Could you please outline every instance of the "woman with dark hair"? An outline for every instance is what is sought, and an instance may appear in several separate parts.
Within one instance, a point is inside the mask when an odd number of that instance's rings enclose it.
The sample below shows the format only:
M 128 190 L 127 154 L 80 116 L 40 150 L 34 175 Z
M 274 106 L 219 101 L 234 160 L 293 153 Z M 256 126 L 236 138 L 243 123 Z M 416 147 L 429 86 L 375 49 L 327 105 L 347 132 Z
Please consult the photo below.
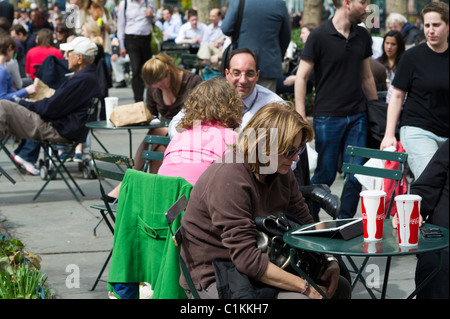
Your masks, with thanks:
M 46 13 L 40 9 L 38 9 L 34 11 L 34 12 L 29 31 L 35 35 L 39 32 L 38 31 L 44 28 L 48 29 L 53 30 L 53 28 L 52 24 L 48 21 Z
M 392 82 L 399 62 L 401 57 L 405 51 L 405 45 L 402 34 L 398 31 L 393 30 L 386 33 L 383 42 L 382 50 L 383 50 L 382 56 L 377 60 L 386 67 L 386 71 L 387 79 Z
M 75 29 L 74 28 L 70 28 L 64 23 L 58 23 L 55 28 L 55 46 L 59 48 L 59 45 L 63 43 L 67 43 L 69 37 L 76 37 Z
M 398 145 L 395 135 L 395 129 L 399 121 L 401 143 L 408 155 L 408 164 L 415 178 L 418 179 L 434 154 L 443 143 L 449 138 L 450 130 L 448 119 L 449 115 L 449 49 L 448 45 L 449 27 L 449 6 L 442 1 L 427 3 L 421 13 L 424 23 L 424 33 L 427 41 L 407 50 L 403 55 L 398 66 L 395 77 L 392 83 L 393 91 L 388 107 L 385 135 L 381 143 L 380 149 Z
M 26 57 L 25 68 L 26 74 L 33 79 L 35 78 L 36 66 L 40 66 L 45 59 L 50 55 L 53 55 L 60 59 L 63 59 L 63 55 L 61 51 L 54 47 L 53 40 L 53 32 L 49 29 L 46 28 L 39 30 L 36 36 L 36 47 L 29 50 Z

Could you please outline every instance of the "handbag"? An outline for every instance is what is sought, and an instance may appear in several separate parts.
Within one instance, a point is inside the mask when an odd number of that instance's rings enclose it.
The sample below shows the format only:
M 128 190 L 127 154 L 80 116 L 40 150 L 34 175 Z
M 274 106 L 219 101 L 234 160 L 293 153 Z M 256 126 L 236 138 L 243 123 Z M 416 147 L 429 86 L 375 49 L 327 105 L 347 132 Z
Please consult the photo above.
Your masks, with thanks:
M 232 37 L 232 41 L 224 50 L 222 56 L 222 60 L 220 68 L 220 73 L 221 71 L 222 76 L 225 76 L 225 71 L 228 67 L 229 61 L 231 54 L 232 51 L 238 47 L 238 41 L 241 25 L 245 0 L 240 0 L 238 15 L 238 19 Z
M 117 127 L 146 123 L 150 122 L 153 118 L 153 116 L 142 101 L 137 103 L 123 105 L 115 107 L 110 116 L 110 121 Z
M 291 263 L 290 254 L 291 247 L 283 241 L 283 237 L 284 233 L 294 228 L 305 225 L 300 219 L 290 213 L 281 211 L 277 216 L 271 215 L 256 217 L 255 220 L 256 226 L 259 231 L 259 235 L 257 239 L 257 245 L 264 253 L 268 253 L 270 261 L 279 267 L 288 271 L 290 271 L 289 267 Z M 293 256 L 295 264 L 315 282 L 320 282 L 318 280 L 325 269 L 326 259 L 323 254 L 316 253 L 295 248 Z

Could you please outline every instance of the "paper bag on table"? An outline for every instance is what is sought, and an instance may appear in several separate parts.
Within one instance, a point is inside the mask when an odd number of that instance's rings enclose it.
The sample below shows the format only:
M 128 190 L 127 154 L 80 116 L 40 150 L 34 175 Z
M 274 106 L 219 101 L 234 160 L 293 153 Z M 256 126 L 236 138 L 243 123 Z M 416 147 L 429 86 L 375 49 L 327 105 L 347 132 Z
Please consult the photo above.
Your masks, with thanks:
M 110 116 L 110 121 L 117 127 L 132 125 L 149 122 L 153 119 L 153 115 L 149 111 L 142 101 L 137 103 L 123 105 L 115 107 Z
M 43 99 L 51 97 L 55 92 L 56 91 L 48 86 L 38 78 L 35 78 L 34 83 L 37 86 L 36 93 L 31 95 L 30 96 L 28 100 L 31 102 L 35 102 Z

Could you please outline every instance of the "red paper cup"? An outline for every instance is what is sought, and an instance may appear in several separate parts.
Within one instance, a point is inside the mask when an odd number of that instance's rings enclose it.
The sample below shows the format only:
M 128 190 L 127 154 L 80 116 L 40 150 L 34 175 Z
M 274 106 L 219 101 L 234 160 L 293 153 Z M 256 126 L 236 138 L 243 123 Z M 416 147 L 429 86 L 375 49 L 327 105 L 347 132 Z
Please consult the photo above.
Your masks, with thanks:
M 419 230 L 419 223 L 420 205 L 422 198 L 418 195 L 408 194 L 403 195 L 395 196 L 396 205 L 397 209 L 398 227 L 398 240 L 400 246 L 414 246 L 418 244 Z
M 364 241 L 370 242 L 371 241 L 377 241 L 382 240 L 383 234 L 383 225 L 385 217 L 385 200 L 386 194 L 384 191 L 370 190 L 360 192 L 362 210 L 363 222 L 363 229 Z

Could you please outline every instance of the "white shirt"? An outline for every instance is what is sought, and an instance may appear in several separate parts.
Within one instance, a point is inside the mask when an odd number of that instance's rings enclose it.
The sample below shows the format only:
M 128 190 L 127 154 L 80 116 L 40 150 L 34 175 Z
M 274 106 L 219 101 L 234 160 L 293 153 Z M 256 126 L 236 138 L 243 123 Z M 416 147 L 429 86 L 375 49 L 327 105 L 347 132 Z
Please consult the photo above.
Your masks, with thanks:
M 204 23 L 200 22 L 197 23 L 197 28 L 193 29 L 190 22 L 186 22 L 188 23 L 183 24 L 180 29 L 178 35 L 175 40 L 177 44 L 181 41 L 185 39 L 196 39 L 203 38 L 204 31 L 206 30 L 206 26 Z
M 125 35 L 137 35 L 146 36 L 151 34 L 152 30 L 152 18 L 145 16 L 145 10 L 147 7 L 152 9 L 155 13 L 154 0 L 141 0 L 139 4 L 136 0 L 127 0 L 127 8 L 125 13 L 124 10 L 125 1 L 121 1 L 119 5 L 118 15 L 117 22 L 117 37 L 119 40 L 119 47 L 124 48 Z
M 207 26 L 203 35 L 201 45 L 205 45 L 212 44 L 222 37 L 224 35 L 220 27 L 222 21 L 220 21 L 216 28 L 212 23 Z
M 167 37 L 168 38 L 164 37 L 164 40 L 175 40 L 175 39 L 177 36 L 181 27 L 181 20 L 175 19 L 172 16 L 169 22 L 165 21 L 164 22 L 162 26 L 162 31 L 166 33 L 167 33 Z

